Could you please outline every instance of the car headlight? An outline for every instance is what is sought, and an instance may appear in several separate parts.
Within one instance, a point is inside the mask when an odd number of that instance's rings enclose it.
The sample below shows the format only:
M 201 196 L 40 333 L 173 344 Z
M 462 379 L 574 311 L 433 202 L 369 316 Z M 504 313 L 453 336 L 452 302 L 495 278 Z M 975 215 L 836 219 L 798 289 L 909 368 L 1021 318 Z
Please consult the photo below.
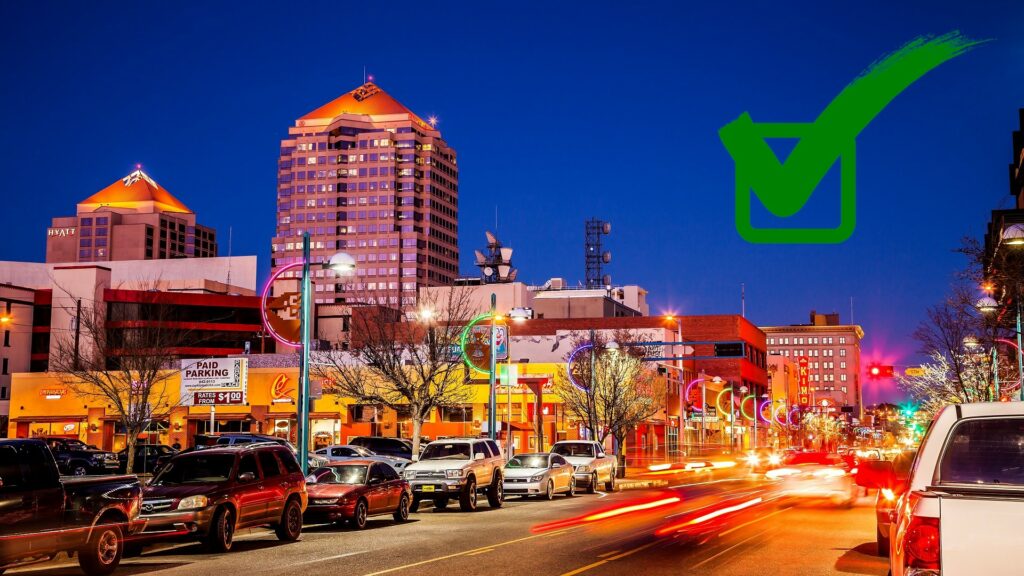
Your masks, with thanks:
M 591 466 L 589 465 L 581 465 L 576 468 L 576 472 L 590 472 L 591 470 Z
M 330 498 L 325 498 L 323 499 L 312 499 L 312 503 L 316 505 L 329 505 L 334 504 L 338 502 L 338 500 Z
M 781 459 L 778 454 L 773 454 L 769 456 L 769 464 L 775 466 L 779 465 L 781 463 Z
M 453 479 L 458 479 L 462 477 L 463 473 L 463 469 L 450 469 L 445 471 L 446 478 Z
M 185 510 L 205 508 L 208 504 L 208 497 L 201 495 L 187 497 L 178 502 L 177 510 Z
M 416 475 L 416 471 L 414 470 L 407 470 L 403 472 L 403 476 L 406 480 L 410 480 L 415 479 Z
M 538 482 L 544 479 L 544 475 L 540 473 L 540 475 L 533 476 L 529 478 L 530 483 L 531 482 Z

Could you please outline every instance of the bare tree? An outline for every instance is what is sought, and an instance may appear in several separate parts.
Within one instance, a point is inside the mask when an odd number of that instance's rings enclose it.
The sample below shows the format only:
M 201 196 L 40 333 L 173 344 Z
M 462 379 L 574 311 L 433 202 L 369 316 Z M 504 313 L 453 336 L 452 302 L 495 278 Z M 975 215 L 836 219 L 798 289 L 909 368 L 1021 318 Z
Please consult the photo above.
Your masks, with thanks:
M 472 392 L 468 384 L 460 350 L 460 339 L 467 320 L 472 314 L 470 295 L 466 290 L 453 287 L 442 295 L 421 293 L 419 304 L 421 311 L 417 320 L 405 321 L 400 311 L 373 305 L 353 307 L 349 351 L 323 351 L 315 353 L 312 367 L 318 376 L 334 382 L 334 386 L 324 392 L 353 399 L 360 403 L 386 406 L 396 411 L 409 410 L 412 423 L 413 456 L 418 455 L 422 426 L 435 408 L 456 407 L 471 400 Z
M 813 436 L 813 441 L 820 441 L 821 450 L 828 450 L 837 443 L 843 435 L 845 423 L 838 419 L 824 414 L 806 413 L 803 418 L 802 427 L 805 433 Z
M 110 321 L 119 323 L 117 328 L 108 326 L 105 305 L 101 302 L 83 304 L 78 314 L 76 330 L 58 332 L 49 367 L 67 387 L 79 397 L 98 400 L 112 407 L 126 435 L 127 470 L 132 472 L 138 437 L 149 428 L 154 418 L 178 405 L 181 399 L 170 394 L 169 384 L 178 371 L 176 349 L 189 339 L 188 333 L 169 324 L 173 310 L 171 306 L 162 302 L 156 290 L 139 290 L 143 296 L 141 302 L 116 305 L 111 310 Z
M 566 411 L 585 422 L 591 431 L 594 439 L 603 443 L 610 435 L 614 438 L 620 473 L 625 471 L 626 446 L 629 433 L 634 427 L 645 422 L 664 407 L 666 387 L 647 360 L 652 353 L 652 347 L 645 345 L 649 340 L 631 331 L 617 331 L 613 336 L 614 345 L 602 333 L 596 333 L 592 343 L 587 339 L 577 338 L 573 346 L 574 350 L 586 344 L 593 345 L 593 354 L 588 350 L 578 353 L 564 371 L 556 374 L 555 391 L 562 398 Z

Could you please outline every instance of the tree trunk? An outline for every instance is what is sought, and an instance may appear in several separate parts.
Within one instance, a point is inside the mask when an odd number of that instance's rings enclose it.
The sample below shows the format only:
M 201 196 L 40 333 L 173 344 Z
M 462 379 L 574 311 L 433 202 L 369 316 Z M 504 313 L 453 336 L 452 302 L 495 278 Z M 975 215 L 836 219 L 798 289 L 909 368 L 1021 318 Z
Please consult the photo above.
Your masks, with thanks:
M 126 427 L 126 474 L 132 474 L 134 469 L 135 449 L 137 443 L 138 433 Z
M 412 450 L 411 459 L 414 461 L 418 461 L 419 457 L 420 439 L 423 419 L 418 410 L 413 410 L 412 421 L 413 426 L 412 433 Z
M 624 433 L 615 433 L 613 437 L 615 444 L 615 449 L 617 464 L 617 477 L 621 478 L 625 477 L 626 471 L 626 439 Z

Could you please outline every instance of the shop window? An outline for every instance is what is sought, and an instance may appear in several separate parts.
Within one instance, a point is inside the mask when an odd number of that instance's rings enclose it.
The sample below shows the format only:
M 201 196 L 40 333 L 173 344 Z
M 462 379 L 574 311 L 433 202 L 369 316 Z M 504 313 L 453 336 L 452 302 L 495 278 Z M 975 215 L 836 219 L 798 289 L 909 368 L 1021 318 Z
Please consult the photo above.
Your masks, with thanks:
M 473 419 L 473 410 L 472 405 L 462 405 L 464 406 L 450 407 L 443 407 L 439 409 L 442 422 L 471 422 Z
M 376 407 L 372 405 L 351 405 L 349 408 L 349 420 L 352 422 L 374 422 L 378 413 Z

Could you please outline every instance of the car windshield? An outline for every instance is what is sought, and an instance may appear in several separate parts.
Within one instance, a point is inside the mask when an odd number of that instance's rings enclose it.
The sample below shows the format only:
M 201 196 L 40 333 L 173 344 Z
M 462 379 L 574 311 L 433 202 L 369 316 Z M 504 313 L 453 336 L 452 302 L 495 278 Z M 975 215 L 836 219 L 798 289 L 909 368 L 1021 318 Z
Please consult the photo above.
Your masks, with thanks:
M 507 468 L 546 468 L 548 465 L 548 457 L 545 455 L 523 455 L 512 458 L 507 464 Z
M 558 443 L 552 448 L 552 452 L 564 456 L 591 457 L 595 457 L 593 446 L 588 443 Z
M 421 456 L 421 460 L 433 459 L 456 460 L 470 460 L 470 445 L 467 443 L 435 443 L 427 446 Z
M 73 450 L 84 450 L 89 447 L 84 443 L 79 440 L 66 440 L 66 445 L 68 449 Z
M 209 454 L 196 453 L 182 457 L 176 458 L 166 465 L 156 478 L 152 481 L 152 485 L 163 486 L 189 484 L 222 483 L 228 481 L 234 464 L 235 457 L 231 454 Z
M 343 465 L 321 468 L 313 471 L 307 478 L 307 482 L 311 484 L 361 484 L 365 483 L 368 466 L 364 465 Z
M 945 447 L 940 465 L 940 483 L 968 484 L 980 486 L 987 485 L 1024 485 L 1024 418 L 1003 418 L 964 420 L 955 427 Z

